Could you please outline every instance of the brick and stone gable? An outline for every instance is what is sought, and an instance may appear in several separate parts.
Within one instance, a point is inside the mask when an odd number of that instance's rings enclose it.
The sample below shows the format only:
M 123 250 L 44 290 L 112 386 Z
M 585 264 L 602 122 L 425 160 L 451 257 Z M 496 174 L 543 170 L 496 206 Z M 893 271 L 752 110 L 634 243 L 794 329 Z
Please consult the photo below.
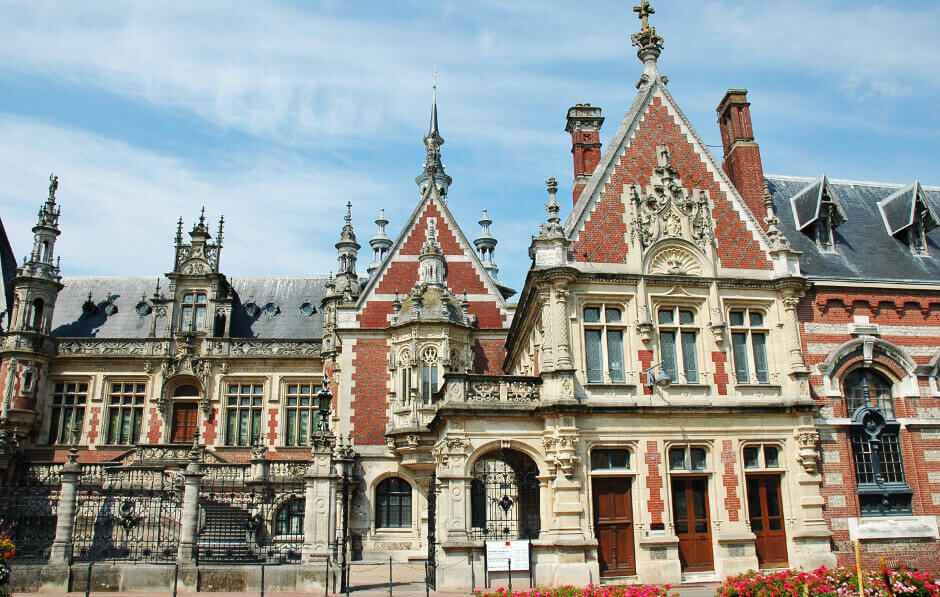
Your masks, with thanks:
M 409 223 L 400 235 L 387 260 L 376 273 L 376 279 L 371 282 L 360 300 L 357 320 L 363 328 L 383 328 L 389 326 L 389 318 L 393 311 L 393 300 L 396 293 L 402 297 L 410 292 L 419 278 L 419 264 L 417 257 L 426 238 L 429 219 L 434 218 L 438 238 L 445 260 L 445 282 L 451 291 L 458 296 L 467 295 L 470 313 L 476 316 L 479 328 L 505 328 L 509 322 L 503 299 L 483 268 L 473 250 L 461 232 L 455 221 L 438 196 L 431 194 L 423 199 Z
M 636 124 L 625 121 L 614 142 L 619 142 L 620 148 L 612 147 L 593 175 L 596 180 L 591 181 L 575 207 L 569 238 L 573 241 L 572 256 L 575 261 L 601 263 L 624 263 L 631 248 L 628 225 L 629 213 L 629 189 L 634 185 L 646 186 L 651 183 L 657 161 L 657 146 L 666 146 L 671 154 L 671 162 L 678 170 L 685 188 L 707 191 L 713 207 L 712 214 L 718 256 L 723 267 L 764 270 L 772 267 L 764 246 L 757 238 L 759 226 L 755 217 L 747 209 L 740 198 L 730 196 L 734 191 L 669 97 L 659 90 L 647 91 L 652 96 L 638 114 L 628 114 L 627 119 L 634 119 Z

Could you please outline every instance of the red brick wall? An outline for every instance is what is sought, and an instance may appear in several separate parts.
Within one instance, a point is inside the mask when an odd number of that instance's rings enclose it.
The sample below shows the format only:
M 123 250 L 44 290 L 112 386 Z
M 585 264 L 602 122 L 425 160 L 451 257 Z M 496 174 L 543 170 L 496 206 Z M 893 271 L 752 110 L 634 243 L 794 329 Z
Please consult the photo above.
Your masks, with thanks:
M 385 433 L 387 422 L 388 345 L 385 339 L 362 338 L 355 341 L 353 348 L 353 365 L 355 370 L 351 393 L 351 403 L 353 427 L 353 439 L 355 444 L 366 444 L 379 445 L 385 443 Z
M 714 206 L 713 214 L 719 259 L 724 267 L 752 269 L 771 269 L 771 263 L 752 234 L 747 228 L 703 160 L 696 154 L 690 141 L 681 131 L 673 116 L 668 111 L 660 97 L 654 97 L 629 146 L 615 168 L 588 220 L 574 242 L 573 255 L 576 260 L 609 263 L 622 262 L 627 254 L 626 229 L 623 219 L 625 207 L 621 198 L 625 188 L 635 184 L 648 185 L 656 162 L 656 146 L 666 144 L 671 152 L 672 164 L 677 167 L 685 187 L 706 189 Z
M 502 364 L 506 354 L 505 344 L 503 340 L 496 340 L 483 339 L 474 341 L 471 348 L 473 356 L 473 373 L 482 374 L 498 375 L 503 373 Z
M 740 499 L 737 495 L 737 490 L 739 483 L 739 478 L 735 471 L 736 454 L 731 440 L 722 440 L 721 460 L 723 467 L 722 481 L 726 491 L 726 495 L 724 503 L 728 515 L 729 521 L 738 521 L 741 507 L 741 503 Z
M 647 508 L 651 517 L 651 524 L 657 525 L 661 525 L 663 521 L 664 504 L 662 495 L 663 485 L 663 478 L 660 472 L 661 454 L 657 441 L 649 441 L 646 443 L 645 460 L 649 471 L 646 481 L 646 486 L 650 493 L 650 497 L 647 501 Z
M 929 332 L 940 327 L 940 292 L 844 288 L 829 286 L 812 289 L 801 301 L 798 307 L 802 347 L 807 365 L 814 366 L 824 361 L 834 347 L 855 337 L 848 332 L 854 316 L 867 316 L 870 322 L 880 325 L 881 338 L 907 351 L 920 348 L 925 354 L 914 354 L 911 358 L 918 364 L 929 362 L 931 354 L 940 349 L 940 341 Z M 854 461 L 850 438 L 846 428 L 822 429 L 821 440 L 823 486 L 820 491 L 827 501 L 824 512 L 833 533 L 833 546 L 840 564 L 854 564 L 854 549 L 850 543 L 846 518 L 860 516 Z M 914 492 L 912 507 L 914 515 L 940 515 L 940 506 L 934 503 L 934 495 L 940 495 L 940 484 L 930 480 L 940 481 L 940 463 L 927 458 L 927 451 L 940 451 L 940 440 L 935 429 L 923 430 L 901 429 L 900 436 L 906 481 Z M 890 563 L 902 563 L 934 571 L 940 570 L 940 546 L 914 541 L 877 542 L 863 541 L 862 546 L 864 564 L 876 567 L 880 555 Z M 918 396 L 904 396 L 895 391 L 895 413 L 898 418 L 932 418 L 940 406 L 940 400 L 929 394 L 926 379 L 920 379 Z M 821 375 L 810 375 L 811 393 L 827 417 L 850 417 L 842 398 L 825 396 Z M 907 374 L 899 364 L 876 353 L 874 360 L 885 371 L 892 372 L 895 383 Z M 845 371 L 862 360 L 859 355 L 838 364 L 831 383 L 838 384 Z M 819 330 L 812 324 L 835 324 L 833 329 Z

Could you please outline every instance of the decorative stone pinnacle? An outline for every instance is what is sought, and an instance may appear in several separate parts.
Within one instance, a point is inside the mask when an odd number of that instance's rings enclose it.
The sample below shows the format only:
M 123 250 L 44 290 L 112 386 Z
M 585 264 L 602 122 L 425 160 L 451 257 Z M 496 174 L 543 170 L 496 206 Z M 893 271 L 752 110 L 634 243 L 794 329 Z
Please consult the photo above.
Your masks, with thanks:
M 204 227 L 205 221 L 205 208 L 204 205 L 201 209 L 201 211 L 199 219 L 199 225 L 200 227 Z
M 58 177 L 52 172 L 49 177 L 50 184 L 49 185 L 49 201 L 54 203 L 55 199 L 55 194 L 57 190 L 58 186 Z
M 545 181 L 550 198 L 549 202 L 544 205 L 549 214 L 546 224 L 542 224 L 540 232 L 542 236 L 556 235 L 562 233 L 561 220 L 558 214 L 561 208 L 557 201 L 556 195 L 558 186 L 557 180 L 552 177 Z
M 648 17 L 655 13 L 648 0 L 642 0 L 639 5 L 633 8 L 641 22 L 641 30 L 631 36 L 632 45 L 639 47 L 638 56 L 646 62 L 647 55 L 654 60 L 659 54 L 663 45 L 663 38 L 655 33 L 655 27 L 649 25 Z
M 345 222 L 348 224 L 352 223 L 351 222 L 351 201 L 348 201 L 346 205 L 347 209 L 347 212 L 345 218 Z

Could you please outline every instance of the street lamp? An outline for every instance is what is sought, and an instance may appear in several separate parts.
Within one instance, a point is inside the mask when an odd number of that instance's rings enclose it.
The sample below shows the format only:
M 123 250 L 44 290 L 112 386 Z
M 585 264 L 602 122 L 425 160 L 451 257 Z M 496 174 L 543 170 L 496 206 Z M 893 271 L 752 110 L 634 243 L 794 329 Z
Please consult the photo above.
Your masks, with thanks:
M 333 392 L 328 388 L 329 381 L 325 376 L 322 381 L 321 389 L 315 395 L 317 401 L 319 422 L 316 430 L 321 433 L 329 433 L 329 419 L 331 404 L 333 397 Z
M 663 370 L 663 363 L 661 362 L 643 371 L 644 379 L 644 386 L 651 388 L 654 386 L 661 388 L 666 388 L 670 386 L 673 381 L 670 375 Z

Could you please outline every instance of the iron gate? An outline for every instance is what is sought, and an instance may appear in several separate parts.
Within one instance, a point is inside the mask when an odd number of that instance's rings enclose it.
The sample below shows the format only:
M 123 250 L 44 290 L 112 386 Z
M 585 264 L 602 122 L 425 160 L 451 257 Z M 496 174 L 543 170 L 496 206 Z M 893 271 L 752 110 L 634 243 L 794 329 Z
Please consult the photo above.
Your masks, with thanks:
M 252 481 L 246 469 L 238 468 L 211 474 L 203 480 L 199 498 L 198 557 L 200 561 L 239 563 L 296 563 L 300 561 L 303 538 L 303 526 L 305 502 L 305 484 L 302 478 L 290 478 Z
M 498 450 L 483 456 L 473 465 L 471 485 L 471 537 L 478 539 L 537 539 L 540 530 L 539 507 L 539 487 L 537 467 L 529 456 L 513 450 Z
M 77 495 L 72 547 L 72 556 L 75 561 L 97 561 L 171 563 L 176 561 L 180 536 L 182 489 L 182 477 L 175 472 L 152 469 L 119 469 L 103 471 L 100 475 L 88 474 L 82 476 Z
M 10 474 L 0 490 L 0 530 L 4 530 L 8 533 L 16 548 L 14 560 L 22 562 L 44 562 L 48 560 L 55 534 L 60 478 L 57 472 L 50 466 L 34 467 L 19 464 Z

